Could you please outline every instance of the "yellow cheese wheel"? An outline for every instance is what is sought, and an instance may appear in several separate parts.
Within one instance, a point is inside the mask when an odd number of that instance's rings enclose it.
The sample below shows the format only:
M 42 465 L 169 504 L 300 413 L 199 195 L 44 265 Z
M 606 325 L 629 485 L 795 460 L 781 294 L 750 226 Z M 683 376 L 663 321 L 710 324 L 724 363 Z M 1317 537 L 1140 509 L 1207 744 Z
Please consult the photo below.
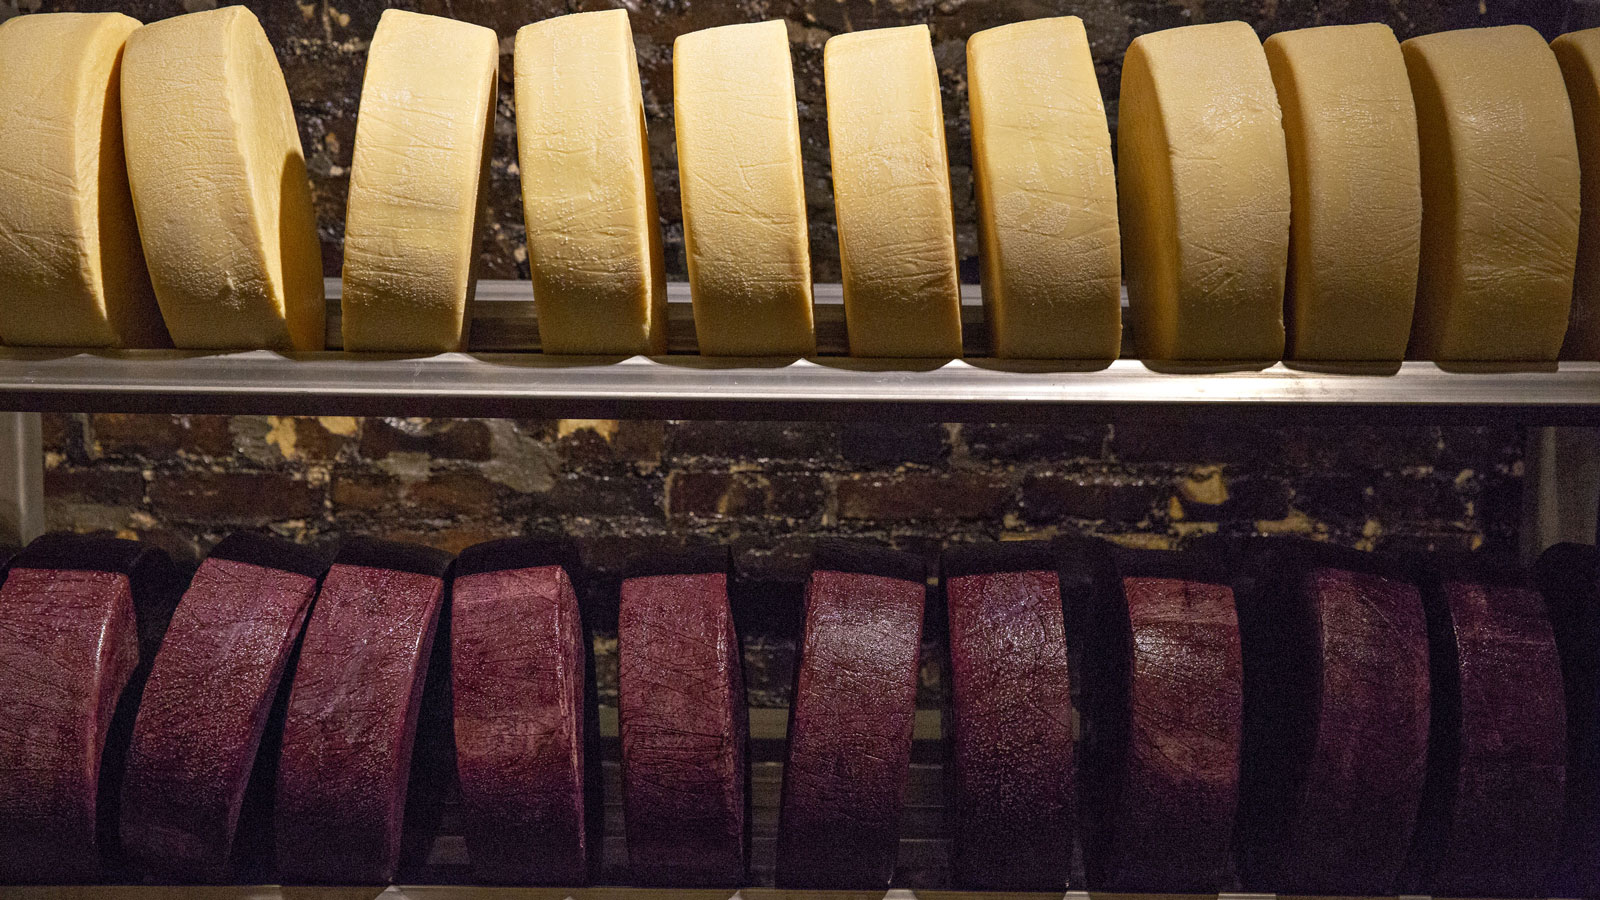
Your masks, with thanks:
M 1118 355 L 1121 335 L 1120 258 L 1115 177 L 1105 112 L 1082 19 L 1070 16 L 1021 22 L 978 32 L 967 43 L 967 73 L 985 312 L 995 357 L 1111 360 Z
M 1578 238 L 1580 175 L 1571 109 L 1555 55 L 1536 31 L 1524 25 L 1444 32 L 1411 39 L 1402 44 L 1418 115 L 1423 198 L 1422 255 L 1411 352 L 1418 357 L 1440 360 L 1554 360 L 1560 351 L 1570 309 Z
M 357 124 L 347 210 L 343 274 L 342 329 L 345 350 L 422 352 L 464 349 L 469 325 L 468 309 L 474 290 L 479 225 L 482 221 L 498 84 L 498 39 L 492 29 L 450 19 L 390 9 L 382 14 L 369 50 Z
M 675 41 L 673 61 L 675 122 L 686 255 L 700 353 L 720 356 L 809 355 L 815 351 L 810 265 L 797 107 L 785 22 L 777 20 L 712 28 L 680 35 Z
M 871 357 L 958 357 L 962 355 L 959 283 L 943 118 L 937 70 L 926 25 L 837 34 L 826 42 L 824 56 L 828 127 L 848 339 L 851 355 Z
M 1383 23 L 1312 28 L 1275 34 L 1263 43 L 1282 109 L 1289 163 L 1292 200 L 1287 308 L 1289 357 L 1310 360 L 1399 360 L 1404 357 L 1411 326 L 1418 271 L 1422 211 L 1416 117 L 1404 59 L 1391 29 Z
M 523 27 L 515 44 L 515 83 L 518 137 L 528 251 L 542 347 L 547 354 L 658 354 L 666 351 L 666 292 L 661 240 L 637 61 L 626 9 L 564 15 Z
M 141 23 L 121 14 L 56 13 L 19 16 L 0 25 L 0 252 L 0 339 L 12 345 L 155 347 L 170 345 L 141 252 L 122 144 L 119 77 L 124 42 Z
M 1552 44 L 1566 84 L 1573 113 L 1581 173 L 1581 211 L 1575 283 L 1568 328 L 1561 354 L 1562 358 L 1600 360 L 1600 27 L 1559 36 Z
M 1289 237 L 1290 186 L 1280 110 L 1265 55 L 1253 29 L 1240 21 L 1182 27 L 1140 36 L 1128 47 L 1122 75 L 1118 133 L 1118 181 L 1125 275 L 1137 347 L 1145 358 L 1201 360 L 1277 360 L 1284 345 L 1283 304 Z
M 174 17 L 136 30 L 126 40 L 121 79 L 123 129 L 129 179 L 142 242 L 161 313 L 177 347 L 204 349 L 323 348 L 325 316 L 320 246 L 301 146 L 281 68 L 256 17 L 241 5 Z

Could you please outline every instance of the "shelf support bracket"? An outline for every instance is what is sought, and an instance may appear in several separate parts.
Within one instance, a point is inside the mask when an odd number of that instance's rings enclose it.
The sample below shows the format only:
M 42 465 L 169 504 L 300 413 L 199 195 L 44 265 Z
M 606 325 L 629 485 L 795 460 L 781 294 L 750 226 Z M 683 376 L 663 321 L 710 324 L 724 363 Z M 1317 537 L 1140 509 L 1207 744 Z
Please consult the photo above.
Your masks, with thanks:
M 37 413 L 0 413 L 0 542 L 15 547 L 21 547 L 44 531 L 44 466 L 42 442 L 41 415 Z
M 1529 565 L 1548 547 L 1560 542 L 1596 543 L 1597 514 L 1600 510 L 1600 429 L 1589 427 L 1541 427 L 1528 429 L 1524 466 L 1523 504 L 1524 512 L 1520 540 L 1522 560 Z

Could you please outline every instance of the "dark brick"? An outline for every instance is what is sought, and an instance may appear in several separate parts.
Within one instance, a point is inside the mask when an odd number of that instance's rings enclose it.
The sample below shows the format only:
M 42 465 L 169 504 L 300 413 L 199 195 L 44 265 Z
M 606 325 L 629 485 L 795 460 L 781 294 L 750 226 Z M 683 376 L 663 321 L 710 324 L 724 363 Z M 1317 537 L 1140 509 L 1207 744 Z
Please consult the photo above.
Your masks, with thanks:
M 295 449 L 301 457 L 309 460 L 326 461 L 337 459 L 344 450 L 357 444 L 355 435 L 343 435 L 330 430 L 317 418 L 307 417 L 294 417 L 293 422 L 296 442 Z
M 180 474 L 159 474 L 150 487 L 150 497 L 155 514 L 160 518 L 182 521 L 239 524 L 263 524 L 275 521 L 308 517 L 322 512 L 323 496 L 321 489 L 284 473 L 229 473 L 188 472 Z
M 42 444 L 44 451 L 59 453 L 71 461 L 82 463 L 87 461 L 83 436 L 84 421 L 88 418 L 82 414 L 52 413 L 44 413 L 40 416 Z
M 180 452 L 211 457 L 222 457 L 232 455 L 235 450 L 227 416 L 192 415 L 175 416 L 99 413 L 90 416 L 90 425 L 95 444 L 102 455 L 115 457 L 136 456 L 165 461 Z
M 1367 499 L 1363 480 L 1347 475 L 1309 475 L 1294 481 L 1294 505 L 1313 520 L 1357 520 L 1366 515 Z
M 613 428 L 609 435 L 593 428 L 581 428 L 570 432 L 558 440 L 557 446 L 569 468 L 603 469 L 615 465 L 660 465 L 665 439 L 665 422 L 624 420 L 604 424 Z
M 1220 425 L 1197 422 L 1192 425 L 1178 426 L 1161 423 L 1142 423 L 1125 422 L 1116 424 L 1111 442 L 1112 457 L 1125 462 L 1214 463 L 1246 465 L 1259 465 L 1281 459 L 1284 447 L 1281 435 L 1268 428 L 1236 424 Z
M 840 431 L 840 447 L 843 458 L 847 463 L 866 466 L 894 466 L 905 464 L 937 465 L 943 462 L 949 454 L 948 433 L 943 425 L 936 423 L 898 423 L 852 422 L 843 424 Z
M 807 473 L 774 473 L 769 475 L 755 472 L 676 472 L 668 481 L 669 514 L 674 517 L 705 518 L 764 516 L 783 518 L 810 518 L 820 512 L 827 498 L 821 477 Z
M 1025 520 L 1036 523 L 1047 523 L 1069 518 L 1099 520 L 1121 523 L 1134 523 L 1147 520 L 1160 503 L 1170 494 L 1170 486 L 1142 481 L 1122 481 L 1093 479 L 1082 476 L 1058 475 L 1036 475 L 1025 479 L 1022 489 L 1022 509 Z
M 691 457 L 728 461 L 824 461 L 838 457 L 838 437 L 836 425 L 829 423 L 689 421 L 670 423 L 667 436 L 669 452 L 675 458 Z
M 1250 520 L 1276 520 L 1286 518 L 1289 512 L 1289 486 L 1274 478 L 1244 477 L 1226 479 L 1228 498 L 1221 504 L 1202 503 L 1179 494 L 1185 517 L 1205 521 Z
M 1374 485 L 1372 508 L 1388 527 L 1391 522 L 1452 522 L 1464 519 L 1466 515 L 1465 500 L 1456 490 L 1453 482 L 1436 476 L 1413 477 L 1402 475 L 1380 478 Z
M 1526 432 L 1521 427 L 1501 426 L 1456 426 L 1441 428 L 1440 441 L 1442 445 L 1439 464 L 1443 467 L 1459 469 L 1472 468 L 1482 472 L 1510 466 L 1523 457 L 1526 443 Z
M 1008 480 L 995 475 L 968 472 L 950 473 L 914 473 L 886 476 L 855 476 L 841 480 L 836 487 L 840 519 L 892 521 L 982 519 L 1000 517 L 1011 500 L 1013 489 Z
M 559 477 L 548 492 L 520 495 L 512 501 L 514 509 L 536 516 L 601 518 L 606 517 L 636 517 L 663 518 L 662 495 L 663 481 L 660 477 L 639 475 L 615 476 L 600 476 L 581 474 Z
M 365 420 L 360 443 L 360 453 L 364 458 L 378 460 L 398 452 L 422 453 L 434 459 L 482 461 L 490 458 L 491 436 L 487 425 L 483 420 L 460 419 L 432 419 L 374 418 Z
M 1292 467 L 1329 470 L 1337 472 L 1379 468 L 1395 469 L 1435 465 L 1440 457 L 1440 430 L 1435 426 L 1342 425 L 1335 428 L 1326 426 L 1297 426 L 1277 430 L 1281 443 L 1281 463 Z
M 501 493 L 500 486 L 474 471 L 436 473 L 427 479 L 409 484 L 404 495 L 407 506 L 424 514 L 443 517 L 454 516 L 493 516 L 496 500 Z
M 331 479 L 330 496 L 335 517 L 348 513 L 381 513 L 397 500 L 400 492 L 400 482 L 396 479 L 380 473 L 337 472 Z
M 139 507 L 144 499 L 145 482 L 141 472 L 133 470 L 121 470 L 102 467 L 88 468 L 58 467 L 44 471 L 44 493 L 48 502 L 86 503 L 110 506 Z
M 1107 430 L 1105 426 L 1039 425 L 1000 423 L 970 423 L 962 426 L 961 434 L 973 459 L 1024 462 L 1041 459 L 1057 460 L 1080 457 L 1098 458 L 1102 456 Z

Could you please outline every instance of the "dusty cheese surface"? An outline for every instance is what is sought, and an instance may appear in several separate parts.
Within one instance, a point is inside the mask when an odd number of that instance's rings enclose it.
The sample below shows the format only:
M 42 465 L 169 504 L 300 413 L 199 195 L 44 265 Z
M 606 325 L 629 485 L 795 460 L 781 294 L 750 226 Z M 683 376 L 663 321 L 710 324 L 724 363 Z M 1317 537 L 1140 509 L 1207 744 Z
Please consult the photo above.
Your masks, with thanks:
M 18 16 L 0 25 L 0 198 L 0 339 L 10 345 L 157 347 L 170 345 L 144 262 L 128 184 L 121 129 L 120 66 L 125 40 L 141 23 L 122 14 L 53 13 Z
M 958 357 L 962 355 L 959 284 L 943 117 L 937 71 L 927 26 L 917 25 L 838 34 L 827 41 L 824 52 L 828 126 L 848 340 L 851 355 L 867 357 Z
M 324 345 L 325 310 L 320 247 L 302 150 L 281 68 L 256 17 L 241 5 L 173 17 L 138 29 L 126 40 L 121 79 L 123 130 L 129 179 L 146 259 L 162 315 L 177 347 L 203 349 L 321 349 Z
M 1403 56 L 1391 29 L 1383 23 L 1312 28 L 1275 34 L 1263 43 L 1282 109 L 1289 163 L 1292 201 L 1287 307 L 1289 357 L 1310 360 L 1402 360 L 1410 333 L 1418 272 L 1422 210 L 1416 117 Z
M 1580 172 L 1572 114 L 1557 58 L 1536 31 L 1524 25 L 1444 32 L 1411 39 L 1402 44 L 1418 115 L 1423 199 L 1422 255 L 1410 353 L 1422 358 L 1440 360 L 1554 360 L 1559 355 L 1570 311 L 1578 240 Z
M 1122 75 L 1118 136 L 1119 159 L 1118 184 L 1125 271 L 1136 346 L 1144 358 L 1179 360 L 1278 360 L 1284 345 L 1283 304 L 1289 238 L 1290 192 L 1287 157 L 1278 102 L 1265 55 L 1253 29 L 1240 21 L 1177 28 L 1140 36 L 1128 47 Z
M 498 76 L 498 41 L 493 29 L 444 18 L 389 9 L 381 16 L 369 51 L 355 138 L 347 212 L 343 277 L 342 328 L 345 349 L 360 351 L 448 351 L 464 349 L 469 325 L 468 308 L 474 292 L 476 247 L 492 138 Z
M 675 122 L 686 255 L 700 353 L 721 356 L 805 356 L 815 352 L 810 264 L 798 118 L 786 24 L 781 20 L 711 28 L 682 35 L 675 40 L 673 59 Z
M 1021 22 L 978 32 L 967 42 L 967 72 L 985 311 L 994 356 L 1015 358 L 1110 359 L 1119 355 L 1121 332 L 1120 289 L 1121 279 L 1116 187 L 1106 115 L 1082 20 L 1070 16 Z
M 1600 27 L 1562 35 L 1550 44 L 1561 68 L 1573 114 L 1581 174 L 1581 211 L 1574 291 L 1567 331 L 1561 353 L 1562 358 L 1600 360 Z
M 525 26 L 518 32 L 515 47 L 515 93 L 519 152 L 529 260 L 543 352 L 563 354 L 657 354 L 666 352 L 666 295 L 664 267 L 638 66 L 626 9 L 564 15 Z

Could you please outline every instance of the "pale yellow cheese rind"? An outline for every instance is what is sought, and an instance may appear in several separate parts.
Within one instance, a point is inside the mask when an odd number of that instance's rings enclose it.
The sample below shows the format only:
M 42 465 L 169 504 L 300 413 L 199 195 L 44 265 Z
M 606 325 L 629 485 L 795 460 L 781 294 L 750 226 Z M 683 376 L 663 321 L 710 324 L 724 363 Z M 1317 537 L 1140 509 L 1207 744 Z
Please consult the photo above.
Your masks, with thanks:
M 1411 326 L 1419 260 L 1422 211 L 1416 116 L 1400 45 L 1386 24 L 1364 24 L 1312 28 L 1275 34 L 1263 43 L 1282 109 L 1290 169 L 1292 207 L 1287 306 L 1288 355 L 1295 359 L 1397 361 L 1404 357 Z
M 1571 109 L 1556 56 L 1536 31 L 1524 25 L 1444 32 L 1411 39 L 1402 44 L 1418 115 L 1423 197 L 1422 255 L 1410 353 L 1428 360 L 1554 361 L 1560 352 L 1570 310 L 1578 242 L 1580 171 Z
M 431 352 L 465 349 L 469 323 L 468 311 L 474 291 L 477 240 L 483 213 L 498 80 L 498 39 L 492 29 L 450 19 L 391 9 L 383 12 L 370 46 L 357 123 L 347 209 L 343 274 L 342 325 L 344 349 L 356 351 Z
M 1121 340 L 1120 255 L 1115 178 L 1106 115 L 1085 30 L 1080 18 L 1070 16 L 1021 22 L 978 32 L 967 43 L 967 72 L 984 305 L 995 357 L 1054 359 L 1112 359 L 1118 355 Z
M 0 25 L 0 286 L 0 338 L 8 345 L 154 347 L 170 346 L 143 257 L 128 183 L 121 128 L 120 69 L 124 41 L 141 23 L 121 14 L 54 13 L 19 16 Z
M 518 32 L 515 47 L 515 90 L 519 152 L 529 260 L 543 352 L 562 354 L 658 354 L 666 352 L 666 291 L 661 239 L 636 54 L 626 9 L 564 15 L 525 26 Z
M 675 122 L 686 255 L 699 352 L 719 356 L 799 356 L 815 353 L 810 264 L 797 107 L 785 22 L 773 21 L 717 27 L 684 34 L 675 39 L 673 61 Z
M 1277 97 L 1263 49 L 1251 27 L 1238 21 L 1184 27 L 1143 35 L 1132 42 L 1124 59 L 1118 126 L 1118 186 L 1125 275 L 1136 344 L 1140 355 L 1149 359 L 1266 361 L 1280 358 L 1284 345 L 1283 304 L 1289 238 L 1290 192 L 1287 157 Z
M 242 6 L 233 6 L 170 18 L 136 30 L 127 40 L 122 70 L 123 133 L 133 200 L 150 274 L 166 325 L 177 347 L 203 349 L 321 349 L 324 345 L 325 315 L 320 246 L 301 146 L 281 68 L 256 17 Z
M 1573 114 L 1581 174 L 1581 210 L 1574 290 L 1567 331 L 1561 353 L 1563 359 L 1600 360 L 1600 27 L 1567 34 L 1557 38 L 1551 45 L 1561 68 Z
M 916 25 L 839 34 L 826 41 L 824 58 L 829 139 L 847 330 L 851 355 L 865 357 L 958 357 L 962 355 L 959 283 L 943 117 L 936 66 L 927 25 Z

